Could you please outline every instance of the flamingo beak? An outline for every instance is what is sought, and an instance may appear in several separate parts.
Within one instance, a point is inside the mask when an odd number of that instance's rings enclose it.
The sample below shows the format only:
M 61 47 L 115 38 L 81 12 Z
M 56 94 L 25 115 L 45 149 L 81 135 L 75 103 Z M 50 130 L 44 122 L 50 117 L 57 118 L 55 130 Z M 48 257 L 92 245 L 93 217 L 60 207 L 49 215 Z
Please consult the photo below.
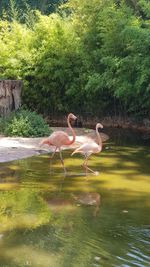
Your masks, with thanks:
M 72 120 L 76 120 L 77 118 L 73 113 L 71 117 Z
M 100 128 L 103 128 L 103 126 L 100 122 L 99 124 Z

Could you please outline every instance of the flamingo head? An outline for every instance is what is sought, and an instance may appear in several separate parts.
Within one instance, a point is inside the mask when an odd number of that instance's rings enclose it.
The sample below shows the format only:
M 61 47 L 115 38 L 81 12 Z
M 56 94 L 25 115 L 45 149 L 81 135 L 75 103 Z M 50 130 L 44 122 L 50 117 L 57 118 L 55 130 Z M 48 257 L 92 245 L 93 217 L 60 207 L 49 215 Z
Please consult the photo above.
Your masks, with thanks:
M 101 123 L 97 123 L 96 128 L 103 128 L 103 125 Z
M 78 118 L 72 113 L 71 112 L 68 116 L 69 119 L 76 120 Z

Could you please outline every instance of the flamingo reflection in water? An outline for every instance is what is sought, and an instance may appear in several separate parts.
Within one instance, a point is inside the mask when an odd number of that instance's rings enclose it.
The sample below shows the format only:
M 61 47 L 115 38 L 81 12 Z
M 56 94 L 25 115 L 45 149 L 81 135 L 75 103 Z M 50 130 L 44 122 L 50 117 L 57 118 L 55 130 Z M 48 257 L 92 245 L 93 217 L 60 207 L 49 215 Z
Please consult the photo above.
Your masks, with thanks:
M 69 212 L 75 212 L 74 200 L 77 204 L 85 206 L 90 206 L 94 207 L 93 214 L 94 217 L 96 217 L 98 212 L 100 208 L 101 201 L 101 197 L 99 193 L 93 192 L 85 192 L 87 193 L 75 194 L 70 194 L 72 195 L 72 199 L 69 198 L 69 199 L 62 197 L 61 196 L 61 195 L 50 198 L 46 198 L 44 199 L 50 209 L 51 210 L 56 213 L 58 212 L 59 213 L 66 211 L 65 210 Z
M 92 206 L 96 207 L 94 209 L 93 215 L 96 216 L 99 210 L 100 205 L 101 201 L 101 197 L 99 193 L 93 192 L 87 192 L 89 193 L 84 193 L 77 195 L 72 194 L 72 195 L 76 202 L 82 205 Z

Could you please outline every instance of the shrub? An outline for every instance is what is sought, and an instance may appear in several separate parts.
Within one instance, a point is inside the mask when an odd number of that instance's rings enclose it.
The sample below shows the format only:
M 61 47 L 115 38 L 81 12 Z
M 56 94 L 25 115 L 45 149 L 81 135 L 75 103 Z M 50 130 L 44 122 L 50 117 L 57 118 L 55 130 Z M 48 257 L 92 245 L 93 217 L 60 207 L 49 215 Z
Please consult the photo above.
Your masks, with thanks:
M 5 119 L 1 119 L 1 132 L 5 134 L 7 136 L 16 136 L 29 137 L 29 136 L 33 137 L 37 137 L 49 135 L 51 131 L 49 127 L 45 122 L 43 118 L 35 112 L 32 112 L 28 110 L 24 109 L 20 109 L 20 110 L 13 112 L 6 118 Z

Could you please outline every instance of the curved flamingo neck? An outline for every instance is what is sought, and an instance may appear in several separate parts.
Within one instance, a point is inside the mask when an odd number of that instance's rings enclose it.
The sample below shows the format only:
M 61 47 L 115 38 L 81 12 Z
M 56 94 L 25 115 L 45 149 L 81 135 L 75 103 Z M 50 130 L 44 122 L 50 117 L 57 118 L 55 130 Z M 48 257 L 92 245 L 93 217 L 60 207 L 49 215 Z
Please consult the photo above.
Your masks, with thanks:
M 67 119 L 67 123 L 69 128 L 72 133 L 73 138 L 69 143 L 69 145 L 73 144 L 75 140 L 76 136 L 75 132 L 71 125 L 70 120 L 70 114 L 69 114 Z
M 96 126 L 96 132 L 99 146 L 102 148 L 102 141 L 99 131 L 98 133 L 98 129 L 101 127 Z

